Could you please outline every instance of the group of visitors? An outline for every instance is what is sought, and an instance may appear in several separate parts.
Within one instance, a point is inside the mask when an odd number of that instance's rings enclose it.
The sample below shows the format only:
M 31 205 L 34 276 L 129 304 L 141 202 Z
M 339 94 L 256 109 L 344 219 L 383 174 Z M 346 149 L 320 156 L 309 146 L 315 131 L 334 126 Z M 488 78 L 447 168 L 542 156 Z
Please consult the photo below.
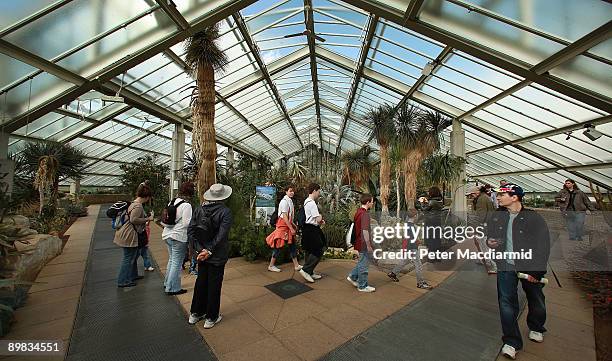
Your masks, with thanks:
M 484 227 L 486 236 L 475 240 L 478 248 L 483 251 L 489 248 L 505 252 L 518 252 L 524 249 L 532 249 L 532 260 L 506 258 L 486 261 L 488 272 L 497 275 L 497 292 L 503 335 L 502 354 L 513 359 L 523 346 L 520 330 L 518 324 L 519 306 L 517 285 L 519 281 L 527 297 L 529 340 L 542 343 L 545 330 L 546 310 L 542 280 L 547 271 L 550 243 L 548 227 L 542 216 L 533 210 L 523 207 L 524 190 L 519 186 L 502 180 L 496 190 L 489 186 L 471 187 L 466 194 L 472 198 L 475 214 L 470 219 L 470 224 Z M 162 219 L 171 219 L 164 226 L 162 237 L 168 248 L 169 257 L 164 284 L 166 295 L 179 295 L 188 291 L 181 288 L 181 270 L 185 254 L 190 246 L 197 263 L 197 275 L 188 323 L 193 324 L 205 319 L 204 328 L 210 328 L 221 321 L 220 301 L 224 270 L 229 254 L 228 234 L 232 224 L 232 213 L 223 202 L 233 193 L 231 187 L 215 183 L 203 194 L 204 203 L 192 209 L 191 202 L 195 192 L 193 183 L 186 182 L 181 185 L 179 196 L 171 201 L 164 211 Z M 265 240 L 274 249 L 267 271 L 282 272 L 276 264 L 281 248 L 287 245 L 296 271 L 309 283 L 322 278 L 315 270 L 320 261 L 327 243 L 321 227 L 326 223 L 316 204 L 322 188 L 317 184 L 312 183 L 307 186 L 308 195 L 297 217 L 293 200 L 296 190 L 294 186 L 286 186 L 284 196 L 279 205 L 275 229 Z M 142 276 L 138 276 L 136 260 L 148 243 L 146 224 L 154 219 L 152 212 L 147 216 L 143 205 L 151 200 L 151 188 L 143 182 L 137 189 L 136 198 L 126 210 L 126 225 L 116 231 L 114 242 L 123 248 L 123 258 L 118 277 L 118 287 L 133 287 Z M 370 211 L 374 205 L 374 196 L 366 193 L 360 195 L 360 207 L 354 215 L 355 249 L 359 254 L 358 262 L 347 276 L 347 281 L 361 292 L 370 293 L 376 290 L 368 281 L 368 269 L 373 260 L 373 248 Z M 587 196 L 579 189 L 573 180 L 568 179 L 556 199 L 567 220 L 570 240 L 580 240 L 583 233 L 584 214 L 594 209 Z M 399 281 L 398 275 L 408 262 L 413 262 L 417 275 L 417 287 L 427 289 L 432 287 L 422 278 L 422 264 L 418 256 L 401 261 L 388 275 L 393 281 Z M 429 200 L 421 200 L 421 209 L 441 211 L 440 191 L 434 188 L 429 190 Z M 299 227 L 302 233 L 301 243 L 306 255 L 304 265 L 300 265 L 297 258 L 297 237 Z M 413 209 L 408 211 L 406 222 L 413 226 L 418 212 Z M 418 247 L 419 240 L 406 239 L 402 248 Z M 497 204 L 491 198 L 494 193 Z

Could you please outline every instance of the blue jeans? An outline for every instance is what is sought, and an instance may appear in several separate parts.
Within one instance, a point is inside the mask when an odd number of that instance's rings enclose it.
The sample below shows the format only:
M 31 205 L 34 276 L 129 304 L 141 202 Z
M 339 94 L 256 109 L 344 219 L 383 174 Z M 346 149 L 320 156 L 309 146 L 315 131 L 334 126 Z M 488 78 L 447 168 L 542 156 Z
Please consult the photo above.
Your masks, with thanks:
M 165 241 L 167 245 L 169 257 L 164 281 L 165 291 L 168 292 L 176 292 L 181 290 L 181 280 L 182 264 L 187 247 L 187 243 L 174 240 L 175 239 L 166 239 Z
M 517 288 L 519 280 L 515 271 L 498 271 L 497 276 L 497 283 L 498 299 L 503 336 L 502 341 L 518 350 L 522 349 L 523 345 L 522 339 L 517 319 L 519 315 L 519 307 L 518 292 Z M 527 323 L 530 330 L 543 333 L 547 330 L 544 327 L 546 319 L 545 297 L 542 291 L 543 284 L 539 283 L 532 283 L 521 278 L 521 285 L 527 297 L 528 307 Z
M 586 212 L 568 211 L 566 217 L 566 221 L 569 235 L 569 239 L 574 240 L 581 240 L 583 235 L 584 226 L 586 214 Z
M 289 247 L 291 258 L 296 258 L 297 253 L 296 246 L 295 242 L 290 244 L 289 243 Z M 278 258 L 279 255 L 281 250 L 280 248 L 274 248 L 272 252 L 272 258 Z
M 352 280 L 358 282 L 358 289 L 365 289 L 368 285 L 368 277 L 369 257 L 367 252 L 360 252 L 360 257 L 357 264 L 350 273 L 349 276 Z
M 138 275 L 137 262 L 139 251 L 137 247 L 123 247 L 123 259 L 120 268 L 118 278 L 118 285 L 123 286 L 127 285 L 135 281 Z
M 138 248 L 138 251 L 139 249 L 138 255 L 142 257 L 143 259 L 144 268 L 148 268 L 152 266 L 151 261 L 148 250 L 148 246 L 144 246 L 146 247 Z
M 189 273 L 196 272 L 197 272 L 197 254 L 194 253 L 191 258 L 191 261 L 189 269 Z

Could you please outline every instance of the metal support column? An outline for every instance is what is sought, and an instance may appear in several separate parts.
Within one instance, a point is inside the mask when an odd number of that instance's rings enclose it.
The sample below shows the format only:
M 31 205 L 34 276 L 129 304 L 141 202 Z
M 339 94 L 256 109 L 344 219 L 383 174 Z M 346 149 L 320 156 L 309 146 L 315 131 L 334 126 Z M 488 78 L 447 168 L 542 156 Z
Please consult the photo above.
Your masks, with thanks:
M 179 124 L 176 124 L 172 139 L 171 169 L 170 186 L 170 200 L 177 196 L 181 181 L 182 171 L 184 163 L 185 143 L 185 134 L 183 125 Z
M 466 188 L 465 183 L 466 177 L 465 166 L 464 164 L 459 180 L 453 183 L 451 188 L 452 196 L 452 213 L 464 221 L 467 219 L 467 201 L 465 196 Z M 450 136 L 450 146 L 451 154 L 465 159 L 465 132 L 462 128 L 461 122 L 457 120 L 453 120 L 452 129 Z

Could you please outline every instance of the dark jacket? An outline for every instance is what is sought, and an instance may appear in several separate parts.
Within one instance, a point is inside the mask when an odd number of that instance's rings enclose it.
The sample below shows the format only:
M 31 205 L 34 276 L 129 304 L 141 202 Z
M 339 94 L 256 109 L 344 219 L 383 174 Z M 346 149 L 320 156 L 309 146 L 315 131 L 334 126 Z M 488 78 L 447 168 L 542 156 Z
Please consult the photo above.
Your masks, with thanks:
M 538 279 L 540 279 L 546 273 L 550 250 L 550 238 L 548 226 L 542 216 L 535 211 L 527 208 L 522 208 L 512 223 L 512 233 L 513 251 L 518 253 L 522 249 L 526 251 L 532 248 L 532 259 L 514 259 L 515 267 L 518 272 L 529 274 Z M 488 224 L 487 231 L 488 238 L 496 239 L 500 243 L 496 250 L 497 252 L 505 252 L 509 212 L 506 210 L 501 210 L 493 213 Z M 505 259 L 495 260 L 502 270 L 506 263 Z
M 574 197 L 574 211 L 585 212 L 583 211 L 589 210 L 594 211 L 595 209 L 592 204 L 588 197 L 584 192 L 579 189 L 574 189 L 575 196 Z M 555 199 L 561 210 L 563 212 L 567 211 L 570 204 L 571 194 L 566 188 L 563 188 L 558 194 Z
M 232 215 L 230 210 L 225 204 L 217 202 L 218 203 L 205 203 L 204 205 L 194 208 L 192 218 L 187 231 L 189 243 L 198 254 L 204 249 L 211 250 L 212 254 L 205 262 L 216 265 L 222 265 L 226 263 L 229 257 L 229 242 L 228 238 L 230 229 L 232 224 Z M 204 233 L 200 230 L 206 229 L 209 224 L 212 230 Z M 205 219 L 208 215 L 211 223 L 207 223 Z
M 486 224 L 495 211 L 494 204 L 489 196 L 485 193 L 481 193 L 478 197 L 474 199 L 474 215 L 475 217 L 471 220 L 474 222 L 473 226 L 477 226 L 481 225 Z
M 443 208 L 442 199 L 437 197 L 429 199 L 428 203 L 424 204 L 421 209 L 425 212 L 425 221 L 426 225 L 437 226 L 442 225 L 442 214 Z
M 325 236 L 320 227 L 310 224 L 306 223 L 303 228 L 302 233 L 302 247 L 305 251 L 314 255 L 318 257 L 322 256 L 327 243 Z

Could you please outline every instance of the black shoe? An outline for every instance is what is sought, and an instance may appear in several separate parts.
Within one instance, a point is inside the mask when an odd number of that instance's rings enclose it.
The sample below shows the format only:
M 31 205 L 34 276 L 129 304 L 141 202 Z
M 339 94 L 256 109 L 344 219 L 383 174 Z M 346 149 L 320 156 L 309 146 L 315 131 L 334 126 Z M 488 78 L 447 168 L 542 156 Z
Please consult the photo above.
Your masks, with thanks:
M 137 280 L 144 279 L 144 276 L 138 276 L 133 280 Z
M 178 295 L 183 294 L 189 292 L 185 289 L 181 289 L 181 290 L 173 292 L 166 292 L 167 295 Z
M 134 282 L 130 282 L 130 283 L 122 285 L 118 285 L 119 288 L 132 287 L 136 286 L 136 283 Z
M 399 282 L 399 278 L 397 276 L 394 272 L 391 272 L 386 275 L 394 282 Z

